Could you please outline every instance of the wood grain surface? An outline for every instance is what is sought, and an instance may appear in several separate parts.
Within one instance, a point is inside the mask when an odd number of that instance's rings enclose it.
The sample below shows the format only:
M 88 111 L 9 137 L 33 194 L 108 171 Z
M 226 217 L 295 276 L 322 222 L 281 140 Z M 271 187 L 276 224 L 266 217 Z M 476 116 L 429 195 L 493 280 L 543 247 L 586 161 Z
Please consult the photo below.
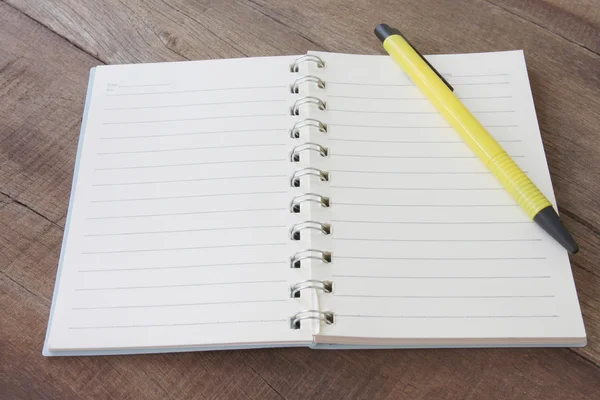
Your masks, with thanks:
M 395 1 L 337 0 L 276 1 L 108 0 L 100 2 L 73 0 L 0 0 L 0 307 L 0 399 L 53 398 L 254 398 L 258 399 L 349 398 L 502 398 L 597 398 L 600 388 L 600 159 L 600 3 L 596 0 L 569 2 L 554 0 Z M 383 53 L 371 30 L 380 21 L 399 26 L 424 53 L 451 53 L 524 49 L 542 134 L 560 211 L 583 250 L 571 260 L 588 335 L 588 347 L 580 349 L 513 349 L 334 351 L 287 349 L 102 357 L 44 358 L 41 354 L 64 227 L 89 68 L 100 64 L 296 54 L 311 50 L 372 54 Z

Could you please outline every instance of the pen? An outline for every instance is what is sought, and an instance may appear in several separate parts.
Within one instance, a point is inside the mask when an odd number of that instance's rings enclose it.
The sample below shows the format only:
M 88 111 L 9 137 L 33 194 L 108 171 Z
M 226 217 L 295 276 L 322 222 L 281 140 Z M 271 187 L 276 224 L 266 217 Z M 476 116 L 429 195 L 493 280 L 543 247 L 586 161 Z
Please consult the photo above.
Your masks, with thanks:
M 461 102 L 453 92 L 453 88 L 402 35 L 397 29 L 392 28 L 386 24 L 380 24 L 375 29 L 375 34 L 382 42 L 384 48 L 456 131 L 467 145 L 487 167 L 513 197 L 525 212 L 542 228 L 568 251 L 575 254 L 579 249 L 578 245 L 562 223 L 550 202 L 498 143 Z

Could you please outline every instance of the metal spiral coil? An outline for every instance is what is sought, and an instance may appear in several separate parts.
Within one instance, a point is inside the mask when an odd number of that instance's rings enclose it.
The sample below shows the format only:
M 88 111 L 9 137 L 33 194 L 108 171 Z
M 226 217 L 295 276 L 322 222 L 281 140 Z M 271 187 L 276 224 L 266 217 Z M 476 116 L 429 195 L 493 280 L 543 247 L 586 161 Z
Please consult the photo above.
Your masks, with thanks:
M 307 104 L 312 104 L 316 105 L 319 110 L 323 111 L 327 109 L 326 103 L 322 100 L 316 97 L 312 96 L 305 96 L 301 97 L 295 101 L 291 109 L 291 113 L 296 116 L 300 115 L 300 106 Z
M 290 131 L 290 137 L 293 139 L 298 139 L 300 136 L 300 129 L 304 127 L 309 127 L 311 126 L 316 128 L 322 133 L 327 133 L 327 125 L 320 121 L 316 119 L 311 118 L 307 118 L 296 122 Z
M 297 298 L 301 297 L 301 293 L 303 290 L 310 289 L 320 290 L 326 293 L 333 293 L 333 282 L 325 280 L 315 280 L 311 279 L 298 282 L 290 287 L 290 298 Z
M 306 54 L 306 55 L 299 56 L 290 67 L 290 71 L 294 73 L 300 72 L 299 71 L 299 65 L 306 62 L 313 62 L 315 63 L 317 68 L 324 68 L 325 66 L 325 62 L 319 57 L 315 55 L 310 54 Z
M 308 76 L 303 76 L 295 80 L 291 87 L 290 86 L 291 93 L 298 94 L 300 91 L 300 85 L 304 83 L 313 82 L 311 83 L 316 83 L 317 87 L 321 89 L 325 89 L 326 87 L 326 83 L 321 78 L 311 75 L 306 75 Z
M 307 229 L 317 230 L 318 231 L 325 235 L 331 235 L 331 225 L 327 223 L 324 223 L 316 221 L 304 221 L 293 225 L 290 231 L 290 240 L 300 240 L 300 232 Z
M 319 194 L 313 193 L 306 193 L 295 196 L 290 203 L 290 213 L 298 213 L 300 210 L 300 204 L 306 202 L 314 202 L 319 204 L 325 208 L 329 208 L 331 203 L 329 197 L 323 196 Z
M 332 254 L 333 253 L 317 249 L 308 249 L 295 253 L 290 259 L 290 268 L 301 268 L 301 260 L 315 259 L 320 261 L 325 264 L 332 263 Z
M 290 327 L 295 330 L 301 328 L 301 321 L 310 319 L 319 320 L 323 322 L 328 325 L 334 324 L 335 320 L 335 315 L 332 311 L 309 310 L 304 310 L 297 313 L 290 318 Z
M 310 175 L 318 177 L 322 182 L 329 182 L 329 171 L 324 171 L 320 169 L 311 167 L 306 167 L 297 170 L 293 173 L 290 179 L 290 185 L 293 187 L 300 187 L 300 178 L 304 176 L 310 176 Z
M 290 154 L 290 162 L 296 162 L 300 161 L 300 153 L 304 151 L 314 151 L 318 152 L 321 157 L 327 157 L 329 154 L 329 150 L 328 148 L 317 143 L 309 142 L 305 142 L 305 143 L 295 146 Z

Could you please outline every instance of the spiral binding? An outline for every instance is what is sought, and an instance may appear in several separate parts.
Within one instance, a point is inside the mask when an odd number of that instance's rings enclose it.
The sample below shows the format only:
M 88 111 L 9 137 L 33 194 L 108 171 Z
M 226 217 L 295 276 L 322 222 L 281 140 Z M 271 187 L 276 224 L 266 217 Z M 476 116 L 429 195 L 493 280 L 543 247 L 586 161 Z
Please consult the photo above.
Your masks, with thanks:
M 324 68 L 325 66 L 325 62 L 319 57 L 315 55 L 314 55 L 309 54 L 298 57 L 291 66 L 290 69 L 291 72 L 295 73 L 299 72 L 299 65 L 306 62 L 313 62 L 315 63 L 317 68 Z
M 290 318 L 290 327 L 295 330 L 301 328 L 300 321 L 308 319 L 313 319 L 322 321 L 326 324 L 330 325 L 334 323 L 334 313 L 330 311 L 310 310 L 304 310 L 297 313 Z
M 327 107 L 325 102 L 318 98 L 313 96 L 305 96 L 296 100 L 291 109 L 291 113 L 296 116 L 300 115 L 300 111 L 299 106 L 306 104 L 312 104 L 316 105 L 318 109 L 324 111 Z
M 292 200 L 289 208 L 291 213 L 300 213 L 300 205 L 305 202 L 314 202 L 319 204 L 325 208 L 329 208 L 331 203 L 329 197 L 326 197 L 319 194 L 313 193 L 307 193 L 295 196 Z
M 318 152 L 321 157 L 327 157 L 329 154 L 329 150 L 328 148 L 317 143 L 308 142 L 295 146 L 290 154 L 290 162 L 300 162 L 300 153 L 304 151 L 314 151 Z
M 300 129 L 304 127 L 308 127 L 312 126 L 318 128 L 319 132 L 326 133 L 328 129 L 326 124 L 316 119 L 310 118 L 306 118 L 295 123 L 290 132 L 290 136 L 292 139 L 296 139 L 300 138 Z
M 320 261 L 325 264 L 332 263 L 332 254 L 333 253 L 316 249 L 309 249 L 299 252 L 295 253 L 290 259 L 290 268 L 301 268 L 301 261 L 307 259 L 315 259 Z
M 290 87 L 291 93 L 297 94 L 300 93 L 300 84 L 311 82 L 316 83 L 318 88 L 323 89 L 325 89 L 326 85 L 324 81 L 318 77 L 310 75 L 306 76 L 304 76 L 297 79 L 296 80 Z
M 318 177 L 322 182 L 329 182 L 329 173 L 320 169 L 311 167 L 306 167 L 295 171 L 290 179 L 290 185 L 293 187 L 300 187 L 300 178 L 304 176 L 310 176 L 310 175 Z
M 298 282 L 292 285 L 289 293 L 291 298 L 300 298 L 305 290 L 321 291 L 326 294 L 332 293 L 334 285 L 333 281 L 309 279 Z M 307 249 L 295 253 L 290 259 L 290 268 L 302 268 L 302 260 L 317 260 L 324 264 L 332 263 L 332 253 L 321 249 Z M 289 234 L 290 240 L 297 241 L 301 240 L 302 231 L 315 230 L 324 235 L 331 235 L 332 226 L 327 222 L 309 220 L 296 223 L 290 229 Z M 304 310 L 293 315 L 290 320 L 290 329 L 301 329 L 301 321 L 310 319 L 321 321 L 327 324 L 334 324 L 334 313 L 330 311 L 310 310 Z M 303 193 L 295 196 L 291 201 L 289 209 L 291 213 L 300 213 L 300 206 L 305 203 L 316 203 L 325 209 L 331 206 L 330 198 L 317 193 Z M 319 168 L 311 167 L 303 167 L 295 170 L 290 177 L 290 187 L 300 187 L 302 177 L 316 176 L 321 182 L 329 182 L 329 172 Z M 302 128 L 316 128 L 321 134 L 326 134 L 328 129 L 326 124 L 316 118 L 303 118 L 296 122 L 290 130 L 290 138 L 300 140 Z M 290 153 L 290 162 L 300 162 L 300 153 L 313 151 L 323 158 L 329 156 L 329 149 L 321 144 L 312 142 L 305 142 L 295 146 Z M 312 95 L 307 95 L 297 99 L 291 107 L 290 111 L 292 115 L 299 116 L 303 114 L 301 108 L 305 106 L 313 106 L 322 111 L 327 111 L 327 105 L 325 101 Z M 319 89 L 325 89 L 326 83 L 319 77 L 312 75 L 297 78 L 290 88 L 292 93 L 296 94 L 300 92 L 300 86 L 307 83 L 315 83 Z M 299 72 L 299 64 L 311 62 L 315 64 L 317 68 L 325 68 L 325 62 L 316 55 L 305 55 L 296 59 L 290 68 L 291 72 Z
M 300 234 L 302 230 L 310 229 L 318 231 L 325 235 L 331 235 L 331 225 L 329 224 L 316 221 L 304 221 L 293 225 L 290 231 L 290 240 L 300 240 Z
M 320 290 L 326 293 L 333 293 L 333 282 L 325 280 L 305 280 L 297 283 L 291 286 L 290 291 L 290 298 L 300 298 L 302 290 L 311 289 Z

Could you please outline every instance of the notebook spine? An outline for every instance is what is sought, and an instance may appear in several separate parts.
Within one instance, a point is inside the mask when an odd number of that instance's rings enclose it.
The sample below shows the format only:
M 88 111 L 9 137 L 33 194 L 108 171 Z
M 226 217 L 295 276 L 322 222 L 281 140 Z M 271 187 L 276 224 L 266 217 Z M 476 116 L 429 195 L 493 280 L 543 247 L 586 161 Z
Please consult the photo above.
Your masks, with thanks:
M 308 95 L 302 95 L 311 85 L 318 90 L 325 90 L 326 82 L 315 74 L 299 76 L 290 86 L 291 93 L 301 95 L 293 104 L 290 110 L 291 115 L 302 117 L 290 128 L 290 139 L 300 142 L 292 148 L 289 157 L 290 163 L 298 163 L 302 157 L 310 155 L 324 158 L 329 156 L 329 147 L 314 141 L 302 141 L 303 132 L 312 129 L 322 135 L 327 134 L 327 125 L 317 118 L 304 117 L 306 111 L 311 107 L 321 111 L 327 111 L 327 103 L 313 93 L 312 89 Z M 293 241 L 299 241 L 305 233 L 314 233 L 326 236 L 331 235 L 332 229 L 331 224 L 327 221 L 306 220 L 295 223 L 289 230 L 289 239 Z M 332 262 L 332 253 L 325 249 L 308 248 L 300 251 L 291 256 L 289 266 L 294 269 L 301 268 L 303 262 L 313 261 L 324 265 Z M 289 212 L 297 214 L 301 212 L 301 207 L 308 207 L 312 204 L 324 208 L 329 208 L 331 204 L 330 198 L 323 193 L 306 192 L 299 194 L 292 198 L 289 207 Z M 305 291 L 314 291 L 324 294 L 329 294 L 333 292 L 334 282 L 329 280 L 309 279 L 297 282 L 290 287 L 289 292 L 290 298 L 300 298 Z M 310 309 L 301 311 L 290 317 L 290 329 L 301 329 L 302 321 L 315 320 L 329 325 L 334 323 L 335 317 L 334 312 Z M 329 183 L 329 171 L 311 166 L 303 166 L 295 169 L 290 177 L 290 187 L 301 188 L 303 179 L 317 178 L 320 183 Z M 325 62 L 318 56 L 309 54 L 297 58 L 290 67 L 291 73 L 298 73 L 302 64 L 314 67 L 318 69 L 325 68 Z

